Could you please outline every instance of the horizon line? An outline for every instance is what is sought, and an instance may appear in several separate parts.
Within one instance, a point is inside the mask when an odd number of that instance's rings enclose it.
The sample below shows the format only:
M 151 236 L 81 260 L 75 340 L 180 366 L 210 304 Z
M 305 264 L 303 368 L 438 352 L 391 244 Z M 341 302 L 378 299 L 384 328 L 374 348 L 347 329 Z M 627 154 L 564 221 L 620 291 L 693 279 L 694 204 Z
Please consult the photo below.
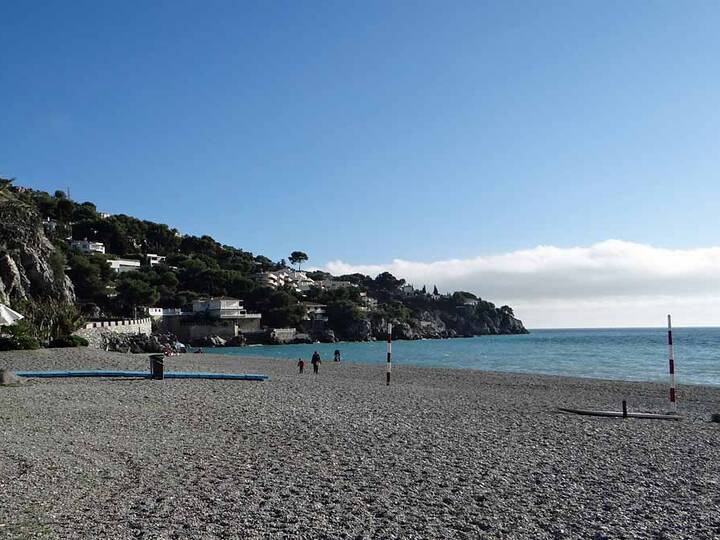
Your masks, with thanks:
M 584 327 L 526 327 L 527 331 L 540 330 L 613 330 L 646 329 L 658 329 L 667 330 L 667 326 L 586 326 Z M 708 326 L 704 325 L 685 325 L 681 326 L 673 325 L 672 329 L 693 328 L 699 328 L 712 329 L 716 328 L 720 329 L 720 325 L 712 325 Z

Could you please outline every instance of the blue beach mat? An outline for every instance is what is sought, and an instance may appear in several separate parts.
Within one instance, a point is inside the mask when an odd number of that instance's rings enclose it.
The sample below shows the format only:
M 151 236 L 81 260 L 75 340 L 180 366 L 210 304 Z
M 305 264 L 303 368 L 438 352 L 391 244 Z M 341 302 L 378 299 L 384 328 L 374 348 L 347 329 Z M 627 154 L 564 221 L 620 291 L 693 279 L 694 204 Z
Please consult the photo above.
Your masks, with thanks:
M 16 372 L 17 376 L 29 378 L 57 378 L 80 377 L 118 377 L 151 378 L 151 374 L 147 371 L 125 371 L 96 370 L 92 371 L 34 371 Z M 207 372 L 164 372 L 164 378 L 175 379 L 207 379 L 230 380 L 264 381 L 269 379 L 270 376 L 259 374 L 221 373 Z

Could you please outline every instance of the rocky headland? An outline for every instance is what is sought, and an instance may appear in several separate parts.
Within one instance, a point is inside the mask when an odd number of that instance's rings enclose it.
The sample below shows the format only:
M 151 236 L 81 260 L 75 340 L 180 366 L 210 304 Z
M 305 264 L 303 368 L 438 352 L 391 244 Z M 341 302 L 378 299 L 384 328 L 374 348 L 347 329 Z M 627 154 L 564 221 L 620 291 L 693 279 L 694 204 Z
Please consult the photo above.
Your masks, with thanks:
M 312 286 L 303 290 L 287 287 L 269 287 L 262 276 L 272 272 L 288 271 L 285 261 L 275 263 L 264 257 L 215 242 L 212 238 L 183 235 L 165 225 L 142 221 L 125 215 L 109 216 L 97 212 L 92 202 L 76 203 L 60 192 L 53 195 L 11 185 L 12 181 L 0 179 L 0 301 L 27 316 L 22 329 L 35 342 L 46 344 L 56 339 L 65 339 L 86 321 L 108 321 L 138 318 L 149 308 L 189 309 L 194 299 L 235 295 L 249 311 L 261 314 L 261 327 L 231 335 L 213 332 L 213 321 L 203 319 L 202 324 L 210 323 L 206 336 L 194 333 L 189 345 L 212 347 L 260 343 L 362 341 L 385 340 L 388 323 L 393 325 L 393 339 L 404 340 L 448 338 L 528 332 L 509 306 L 498 307 L 467 292 L 441 293 L 417 290 L 386 272 L 374 278 L 365 275 L 335 276 L 322 272 L 311 272 L 302 279 L 331 284 L 326 288 Z M 91 345 L 113 351 L 153 352 L 172 343 L 162 336 L 177 330 L 160 327 L 158 337 L 132 337 L 105 329 L 99 339 L 91 339 Z M 90 253 L 73 247 L 70 235 L 82 235 L 107 249 L 109 253 Z M 129 257 L 138 262 L 137 271 L 113 272 L 109 262 L 117 257 Z M 162 254 L 162 263 L 149 264 L 146 254 L 152 249 Z M 327 310 L 315 319 L 309 311 L 308 304 Z M 288 339 L 288 330 L 298 334 Z
M 440 310 L 422 311 L 404 320 L 382 317 L 373 318 L 359 321 L 338 332 L 340 338 L 347 341 L 360 341 L 383 340 L 387 337 L 387 323 L 393 323 L 393 339 L 406 340 L 429 339 L 438 339 L 460 337 L 468 337 L 481 335 L 520 334 L 528 333 L 521 321 L 510 314 L 500 309 L 495 308 L 483 313 L 482 317 L 470 316 L 463 313 L 450 313 Z

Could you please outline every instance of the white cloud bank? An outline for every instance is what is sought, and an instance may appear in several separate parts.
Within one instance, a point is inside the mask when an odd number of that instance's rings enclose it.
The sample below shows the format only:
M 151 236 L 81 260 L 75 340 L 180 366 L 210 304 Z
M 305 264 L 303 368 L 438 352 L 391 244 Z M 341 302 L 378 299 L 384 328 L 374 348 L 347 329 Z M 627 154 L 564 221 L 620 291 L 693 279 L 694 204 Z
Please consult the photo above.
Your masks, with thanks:
M 324 269 L 336 275 L 358 272 L 373 275 L 387 271 L 419 287 L 437 285 L 441 291 L 466 290 L 498 304 L 510 304 L 527 327 L 662 326 L 667 313 L 672 313 L 678 326 L 707 326 L 720 325 L 720 247 L 678 250 L 665 249 L 621 240 L 608 240 L 586 247 L 561 248 L 544 246 L 497 255 L 423 263 L 397 259 L 388 264 L 353 265 L 338 261 L 330 261 Z

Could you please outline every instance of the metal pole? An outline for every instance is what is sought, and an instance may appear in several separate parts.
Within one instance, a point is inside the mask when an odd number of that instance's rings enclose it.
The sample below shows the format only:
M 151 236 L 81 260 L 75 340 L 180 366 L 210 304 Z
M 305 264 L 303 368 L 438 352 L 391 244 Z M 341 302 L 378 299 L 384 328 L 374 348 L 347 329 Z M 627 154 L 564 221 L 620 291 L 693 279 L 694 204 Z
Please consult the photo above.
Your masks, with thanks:
M 677 413 L 676 392 L 675 367 L 673 342 L 672 335 L 671 315 L 667 314 L 668 328 L 668 347 L 669 361 L 670 395 L 670 412 Z
M 387 333 L 387 352 L 386 375 L 386 386 L 390 386 L 391 370 L 392 343 L 392 324 L 388 322 Z
M 627 412 L 627 404 L 626 400 L 623 400 L 622 403 L 622 414 L 623 418 L 627 418 L 628 413 Z

